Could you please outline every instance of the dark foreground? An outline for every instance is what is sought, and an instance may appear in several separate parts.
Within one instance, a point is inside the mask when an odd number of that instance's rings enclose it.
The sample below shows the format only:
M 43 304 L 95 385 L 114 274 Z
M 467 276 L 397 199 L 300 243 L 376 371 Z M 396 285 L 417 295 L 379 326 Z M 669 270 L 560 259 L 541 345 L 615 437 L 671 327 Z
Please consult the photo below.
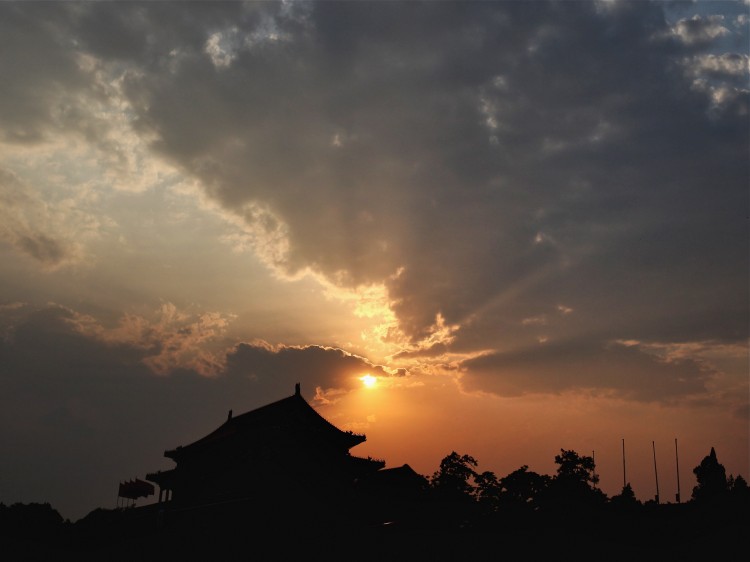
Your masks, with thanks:
M 602 509 L 592 510 L 559 509 L 536 512 L 509 509 L 490 514 L 470 513 L 462 506 L 428 502 L 400 514 L 399 520 L 390 521 L 351 508 L 304 505 L 292 510 L 259 508 L 247 500 L 197 508 L 166 510 L 157 505 L 119 510 L 97 510 L 75 523 L 42 521 L 38 516 L 2 521 L 2 560 L 195 560 L 218 559 L 247 560 L 471 560 L 745 560 L 750 544 L 750 520 L 747 509 L 711 509 L 690 504 L 674 505 L 648 505 L 629 510 Z

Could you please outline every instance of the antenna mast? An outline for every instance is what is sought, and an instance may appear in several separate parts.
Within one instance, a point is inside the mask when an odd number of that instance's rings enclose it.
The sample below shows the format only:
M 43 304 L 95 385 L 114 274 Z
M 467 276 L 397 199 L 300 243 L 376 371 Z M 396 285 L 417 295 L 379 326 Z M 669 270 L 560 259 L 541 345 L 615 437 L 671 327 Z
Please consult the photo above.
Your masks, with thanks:
M 655 501 L 658 505 L 660 503 L 659 486 L 658 479 L 658 475 L 656 459 L 655 447 L 655 443 L 652 439 L 652 448 L 653 452 L 654 466 L 656 486 L 656 492 Z
M 677 485 L 676 502 L 681 503 L 680 487 L 679 470 L 679 464 L 677 444 L 677 438 L 675 438 L 675 455 L 676 465 Z
M 626 474 L 625 453 L 625 441 L 623 437 L 622 442 L 622 453 L 623 475 L 623 490 L 627 484 Z

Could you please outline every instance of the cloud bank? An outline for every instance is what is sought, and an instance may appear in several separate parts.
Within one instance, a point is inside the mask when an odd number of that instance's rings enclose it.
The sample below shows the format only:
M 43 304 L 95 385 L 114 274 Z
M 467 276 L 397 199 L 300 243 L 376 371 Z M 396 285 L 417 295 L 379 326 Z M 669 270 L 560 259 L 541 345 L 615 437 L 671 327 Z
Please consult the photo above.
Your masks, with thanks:
M 221 211 L 244 224 L 254 250 L 283 277 L 311 271 L 346 289 L 383 282 L 403 340 L 416 345 L 433 333 L 438 318 L 457 328 L 451 344 L 456 350 L 498 348 L 498 337 L 508 346 L 600 333 L 599 341 L 634 338 L 657 341 L 691 341 L 711 336 L 725 342 L 746 337 L 747 227 L 742 215 L 747 199 L 748 98 L 746 53 L 714 53 L 722 41 L 740 41 L 748 32 L 716 15 L 696 15 L 669 22 L 659 3 L 535 3 L 533 9 L 518 3 L 322 4 L 143 5 L 69 4 L 47 9 L 10 4 L 3 7 L 11 52 L 24 53 L 25 65 L 4 63 L 10 89 L 0 105 L 0 126 L 8 143 L 42 143 L 57 130 L 108 146 L 107 121 L 85 107 L 86 99 L 117 100 L 129 114 L 128 123 L 155 155 L 196 179 Z M 47 265 L 62 263 L 71 250 L 47 234 L 10 226 L 3 238 Z M 577 312 L 548 333 L 532 335 L 522 320 L 549 313 L 560 301 Z

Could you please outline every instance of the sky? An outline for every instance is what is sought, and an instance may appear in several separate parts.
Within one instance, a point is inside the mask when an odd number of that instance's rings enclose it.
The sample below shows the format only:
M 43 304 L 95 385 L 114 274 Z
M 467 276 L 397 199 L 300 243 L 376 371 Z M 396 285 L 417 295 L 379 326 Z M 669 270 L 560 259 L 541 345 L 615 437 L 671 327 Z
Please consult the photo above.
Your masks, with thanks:
M 626 477 L 642 501 L 655 495 L 654 449 L 662 499 L 672 500 L 676 491 L 675 438 L 679 443 L 681 492 L 685 499 L 695 483 L 692 470 L 713 446 L 729 474 L 750 476 L 748 374 L 750 6 L 747 2 L 266 2 L 262 3 L 0 2 L 0 439 L 0 502 L 48 502 L 73 521 L 96 507 L 115 507 L 118 482 L 174 466 L 162 451 L 197 440 L 234 415 L 293 394 L 295 382 L 318 412 L 340 428 L 367 434 L 367 442 L 351 451 L 431 475 L 450 451 L 471 455 L 500 478 L 523 465 L 550 475 L 561 447 L 595 457 L 603 491 L 613 496 L 622 489 L 622 442 L 626 448 Z M 370 389 L 360 379 L 368 373 L 377 380 Z

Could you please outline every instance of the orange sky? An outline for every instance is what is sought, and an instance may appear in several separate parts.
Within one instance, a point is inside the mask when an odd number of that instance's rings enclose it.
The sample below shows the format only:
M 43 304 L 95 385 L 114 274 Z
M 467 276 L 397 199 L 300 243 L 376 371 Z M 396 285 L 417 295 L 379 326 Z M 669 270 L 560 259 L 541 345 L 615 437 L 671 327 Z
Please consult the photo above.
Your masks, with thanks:
M 688 499 L 695 483 L 692 472 L 713 445 L 728 474 L 747 474 L 748 445 L 742 446 L 743 434 L 730 415 L 719 415 L 707 410 L 697 413 L 690 408 L 636 406 L 620 400 L 575 396 L 536 396 L 521 400 L 456 393 L 454 382 L 447 380 L 442 385 L 429 382 L 425 385 L 402 389 L 380 387 L 353 392 L 335 405 L 318 408 L 322 415 L 344 428 L 366 433 L 368 441 L 351 452 L 357 455 L 384 458 L 390 467 L 408 463 L 419 472 L 429 476 L 437 469 L 440 460 L 453 450 L 474 456 L 482 470 L 492 470 L 499 478 L 526 464 L 533 470 L 545 474 L 555 474 L 554 457 L 561 448 L 575 450 L 581 454 L 595 455 L 601 488 L 609 495 L 618 494 L 622 487 L 622 438 L 626 444 L 626 476 L 640 500 L 651 499 L 656 493 L 653 461 L 652 440 L 656 446 L 658 476 L 662 501 L 673 501 L 677 489 L 674 442 L 677 437 L 680 457 L 680 481 L 683 500 Z

